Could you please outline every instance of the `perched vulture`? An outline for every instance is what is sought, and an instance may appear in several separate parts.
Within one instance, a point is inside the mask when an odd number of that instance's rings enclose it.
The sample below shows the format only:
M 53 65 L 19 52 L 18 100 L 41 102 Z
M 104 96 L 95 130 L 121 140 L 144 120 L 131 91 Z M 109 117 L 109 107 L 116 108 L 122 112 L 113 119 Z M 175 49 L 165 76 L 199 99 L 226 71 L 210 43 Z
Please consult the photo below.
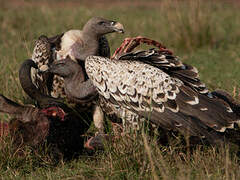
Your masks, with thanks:
M 228 93 L 221 91 L 209 92 L 204 83 L 200 81 L 198 72 L 196 68 L 182 62 L 167 49 L 162 48 L 159 50 L 153 49 L 142 51 L 128 52 L 120 54 L 113 59 L 97 56 L 88 56 L 85 61 L 85 66 L 88 77 L 96 88 L 99 94 L 99 101 L 103 111 L 108 114 L 114 114 L 122 119 L 123 125 L 125 129 L 134 128 L 138 129 L 142 121 L 149 121 L 153 124 L 168 130 L 176 130 L 184 134 L 201 137 L 205 137 L 210 143 L 215 144 L 221 143 L 223 139 L 222 134 L 228 128 L 234 128 L 234 123 L 240 123 L 240 105 L 236 103 Z M 74 71 L 82 71 L 71 68 L 72 64 L 64 59 L 60 65 L 65 67 L 60 71 L 57 66 L 51 66 L 50 71 L 55 72 L 59 71 L 58 75 L 65 76 L 65 79 L 71 77 Z M 76 87 L 71 87 L 68 92 L 74 94 L 75 99 L 78 92 L 80 98 L 82 95 L 82 85 L 76 85 Z
M 147 51 L 132 52 L 124 54 L 115 59 L 111 60 L 107 58 L 96 56 L 90 56 L 86 59 L 85 64 L 86 71 L 89 77 L 98 90 L 103 109 L 109 108 L 123 120 L 123 125 L 137 127 L 142 119 L 148 119 L 154 124 L 166 129 L 177 130 L 185 134 L 187 133 L 193 136 L 206 137 L 208 141 L 214 144 L 221 140 L 221 136 L 216 132 L 223 132 L 228 128 L 234 128 L 234 123 L 240 123 L 240 115 L 234 106 L 223 97 L 228 97 L 222 93 L 210 93 L 205 86 L 199 79 L 197 69 L 189 65 L 183 63 L 176 57 L 167 51 L 151 49 Z
M 35 86 L 32 82 L 31 78 L 30 73 L 32 67 L 36 67 L 36 64 L 31 60 L 26 60 L 22 65 L 19 72 L 19 76 L 20 82 L 23 88 L 29 96 L 35 98 L 39 102 L 40 108 L 32 106 L 21 105 L 10 100 L 2 95 L 0 95 L 0 112 L 11 114 L 15 116 L 11 121 L 8 126 L 10 130 L 10 134 L 14 140 L 14 145 L 18 146 L 23 145 L 29 145 L 35 147 L 44 142 L 46 142 L 67 158 L 70 158 L 74 155 L 82 152 L 84 143 L 84 138 L 82 135 L 86 132 L 89 127 L 89 123 L 81 121 L 81 115 L 72 110 L 64 104 L 57 99 L 43 95 Z M 5 130 L 7 127 L 5 124 Z
M 99 17 L 93 17 L 85 24 L 82 30 L 70 30 L 60 35 L 50 38 L 44 36 L 40 36 L 36 43 L 33 53 L 32 58 L 37 65 L 40 70 L 44 70 L 54 61 L 65 58 L 69 56 L 73 60 L 77 62 L 82 66 L 84 66 L 84 61 L 87 56 L 92 55 L 97 55 L 105 57 L 110 57 L 110 50 L 107 39 L 104 35 L 110 33 L 115 32 L 124 33 L 123 25 L 118 22 L 113 21 L 104 19 Z M 32 78 L 35 85 L 45 94 L 50 95 L 54 97 L 65 97 L 63 86 L 63 81 L 60 77 L 47 74 L 42 75 L 36 70 L 32 70 Z

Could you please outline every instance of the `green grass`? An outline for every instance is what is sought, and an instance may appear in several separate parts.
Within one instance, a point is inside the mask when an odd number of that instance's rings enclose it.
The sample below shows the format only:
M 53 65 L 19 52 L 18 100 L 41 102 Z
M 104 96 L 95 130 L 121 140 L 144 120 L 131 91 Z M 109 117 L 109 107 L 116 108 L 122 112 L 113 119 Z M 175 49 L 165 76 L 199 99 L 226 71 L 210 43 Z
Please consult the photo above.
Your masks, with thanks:
M 80 29 L 91 16 L 101 16 L 121 22 L 125 27 L 126 32 L 124 35 L 112 34 L 108 36 L 112 50 L 116 49 L 125 37 L 131 37 L 141 35 L 160 41 L 170 49 L 186 63 L 196 66 L 200 72 L 200 77 L 208 86 L 211 90 L 219 88 L 224 89 L 233 94 L 236 98 L 240 99 L 239 91 L 240 73 L 240 23 L 239 2 L 215 1 L 211 2 L 207 1 L 138 1 L 130 3 L 126 1 L 116 4 L 108 2 L 104 5 L 87 4 L 87 1 L 79 2 L 72 0 L 73 4 L 64 6 L 65 1 L 52 1 L 48 4 L 44 1 L 37 3 L 31 0 L 25 1 L 20 8 L 10 1 L 0 0 L 1 5 L 0 10 L 0 92 L 14 100 L 20 103 L 29 101 L 20 86 L 18 78 L 18 69 L 22 61 L 31 56 L 35 39 L 42 34 L 52 36 L 73 28 Z M 217 150 L 213 148 L 198 146 L 190 153 L 180 141 L 172 139 L 169 146 L 158 145 L 155 140 L 145 141 L 150 136 L 141 134 L 133 139 L 121 139 L 118 143 L 110 144 L 105 152 L 100 152 L 91 156 L 83 155 L 77 159 L 67 162 L 63 161 L 56 165 L 52 158 L 43 150 L 36 154 L 29 148 L 23 149 L 24 154 L 20 156 L 15 153 L 10 142 L 2 143 L 0 147 L 0 178 L 5 179 L 110 179 L 152 179 L 156 177 L 163 179 L 240 179 L 239 160 L 235 153 L 224 149 Z M 0 121 L 9 121 L 9 115 L 0 114 Z M 53 6 L 54 2 L 59 4 Z

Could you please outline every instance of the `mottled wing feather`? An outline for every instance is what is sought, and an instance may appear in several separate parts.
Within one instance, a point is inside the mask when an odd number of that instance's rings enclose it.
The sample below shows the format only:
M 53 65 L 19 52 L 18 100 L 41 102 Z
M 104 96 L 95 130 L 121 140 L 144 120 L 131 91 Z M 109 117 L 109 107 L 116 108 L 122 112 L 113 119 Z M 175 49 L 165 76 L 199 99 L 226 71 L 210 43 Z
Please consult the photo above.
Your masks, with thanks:
M 239 117 L 240 115 L 240 103 L 235 100 L 229 93 L 223 90 L 219 89 L 214 91 L 213 90 L 212 94 L 217 97 L 223 100 L 229 104 L 233 111 L 237 113 Z
M 86 63 L 86 70 L 89 77 L 97 88 L 100 95 L 107 99 L 109 103 L 129 110 L 147 118 L 151 113 L 151 121 L 156 124 L 169 129 L 180 129 L 183 133 L 186 129 L 190 129 L 189 132 L 193 135 L 203 135 L 207 128 L 211 128 L 218 131 L 224 131 L 228 127 L 232 127 L 233 122 L 237 121 L 238 119 L 231 109 L 229 105 L 217 98 L 211 98 L 206 95 L 200 93 L 180 80 L 171 76 L 162 70 L 154 66 L 137 61 L 129 60 L 112 60 L 105 58 L 93 56 L 87 58 Z
M 55 60 L 56 60 L 56 50 L 60 49 L 61 38 L 64 34 L 60 34 L 49 38 L 48 37 L 43 35 L 39 37 L 35 44 L 35 45 L 32 56 L 33 61 L 37 64 L 38 68 L 41 70 L 47 69 L 51 63 Z M 47 73 L 40 74 L 39 75 L 38 70 L 32 70 L 32 79 L 34 83 L 40 90 L 42 92 L 45 94 L 49 94 L 54 97 L 63 97 L 65 96 L 64 89 L 64 83 L 63 78 L 62 78 L 58 76 Z
M 182 63 L 178 57 L 174 56 L 168 52 L 166 51 L 161 51 L 153 49 L 149 49 L 151 50 L 143 51 L 139 51 L 127 53 L 122 55 L 117 58 L 120 60 L 137 60 L 158 68 L 165 72 L 171 76 L 179 79 L 185 84 L 201 94 L 206 94 L 208 93 L 208 89 L 206 88 L 205 84 L 200 81 L 198 71 L 195 67 Z
M 51 64 L 53 60 L 52 55 L 51 43 L 48 41 L 48 37 L 41 35 L 36 42 L 33 52 L 32 56 L 32 60 L 36 63 L 39 69 L 47 68 L 49 64 Z M 45 94 L 49 94 L 49 93 L 51 89 L 52 77 L 52 75 L 48 74 L 43 75 L 38 73 L 38 70 L 32 70 L 32 79 L 34 83 L 39 89 L 39 90 Z

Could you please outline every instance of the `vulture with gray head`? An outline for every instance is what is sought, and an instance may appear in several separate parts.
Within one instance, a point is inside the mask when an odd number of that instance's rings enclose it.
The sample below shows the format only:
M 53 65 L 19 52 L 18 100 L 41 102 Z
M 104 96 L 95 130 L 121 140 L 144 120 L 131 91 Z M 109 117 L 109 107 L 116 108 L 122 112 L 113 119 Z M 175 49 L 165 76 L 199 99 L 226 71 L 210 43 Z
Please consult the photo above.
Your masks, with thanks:
M 219 91 L 212 93 L 209 92 L 204 83 L 200 81 L 198 72 L 196 68 L 183 63 L 166 48 L 160 47 L 159 50 L 153 49 L 142 51 L 130 52 L 127 50 L 112 59 L 98 56 L 88 56 L 85 61 L 85 66 L 88 77 L 96 88 L 99 94 L 99 101 L 103 111 L 109 114 L 113 114 L 122 119 L 124 128 L 127 129 L 131 128 L 138 129 L 142 121 L 149 121 L 153 124 L 168 130 L 175 130 L 185 134 L 193 136 L 204 137 L 212 144 L 218 144 L 223 142 L 223 133 L 227 128 L 234 129 L 234 124 L 240 122 L 239 104 L 235 102 L 231 96 L 225 92 Z M 81 91 L 76 85 L 76 88 L 71 87 L 68 92 L 74 94 Z M 63 61 L 62 66 L 72 70 L 68 61 Z M 50 71 L 57 73 L 57 66 L 51 66 Z M 132 50 L 131 45 L 126 45 L 128 49 Z M 74 72 L 67 72 L 69 77 Z
M 110 57 L 110 48 L 107 40 L 104 35 L 110 33 L 116 32 L 123 33 L 124 31 L 123 26 L 118 22 L 117 22 L 99 17 L 93 17 L 85 24 L 82 30 L 70 30 L 60 35 L 50 38 L 45 37 L 47 36 L 40 36 L 36 43 L 33 53 L 32 58 L 37 65 L 40 70 L 44 70 L 54 61 L 68 57 L 74 61 L 78 62 L 82 66 L 84 66 L 84 61 L 87 56 L 92 55 L 97 55 L 105 57 Z M 32 70 L 32 78 L 34 83 L 44 94 L 48 94 L 54 97 L 65 97 L 65 93 L 63 87 L 63 82 L 62 78 L 48 74 L 42 74 L 36 70 Z

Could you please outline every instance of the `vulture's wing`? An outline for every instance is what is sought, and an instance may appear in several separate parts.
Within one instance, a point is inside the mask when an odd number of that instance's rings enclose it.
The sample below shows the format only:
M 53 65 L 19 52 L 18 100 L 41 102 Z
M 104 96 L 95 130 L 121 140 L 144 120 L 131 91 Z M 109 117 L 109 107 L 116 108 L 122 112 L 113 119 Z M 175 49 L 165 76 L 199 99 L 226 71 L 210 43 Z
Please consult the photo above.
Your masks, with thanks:
M 211 97 L 200 93 L 183 81 L 175 77 L 172 77 L 161 69 L 145 63 L 134 60 L 111 60 L 107 58 L 93 56 L 89 56 L 86 60 L 86 70 L 89 77 L 97 88 L 100 95 L 113 104 L 115 104 L 137 113 L 142 116 L 149 117 L 152 122 L 165 128 L 169 129 L 178 130 L 182 132 L 188 132 L 192 135 L 203 136 L 210 136 L 208 133 L 208 129 L 219 131 L 223 131 L 228 127 L 233 127 L 233 123 L 239 120 L 237 116 L 226 102 L 216 97 Z M 209 139 L 214 138 L 211 135 Z
M 171 76 L 179 79 L 186 85 L 190 87 L 197 92 L 203 94 L 208 94 L 208 90 L 205 85 L 205 84 L 200 81 L 198 71 L 196 68 L 190 65 L 182 63 L 178 56 L 177 57 L 171 54 L 167 51 L 161 51 L 153 49 L 151 49 L 147 51 L 140 51 L 132 52 L 121 55 L 118 59 L 121 60 L 134 60 L 142 62 L 158 68 L 165 72 Z
M 41 35 L 36 42 L 33 52 L 32 56 L 32 60 L 36 63 L 39 69 L 42 70 L 49 67 L 49 66 L 54 60 L 56 55 L 55 54 L 55 50 L 58 50 L 60 47 L 60 43 L 62 35 L 63 34 L 48 38 L 47 36 Z M 38 74 L 40 73 L 36 70 L 32 70 L 32 79 L 35 85 L 39 88 L 42 93 L 46 94 L 50 94 L 50 92 L 52 88 L 53 79 L 53 75 L 48 73 L 42 74 Z

